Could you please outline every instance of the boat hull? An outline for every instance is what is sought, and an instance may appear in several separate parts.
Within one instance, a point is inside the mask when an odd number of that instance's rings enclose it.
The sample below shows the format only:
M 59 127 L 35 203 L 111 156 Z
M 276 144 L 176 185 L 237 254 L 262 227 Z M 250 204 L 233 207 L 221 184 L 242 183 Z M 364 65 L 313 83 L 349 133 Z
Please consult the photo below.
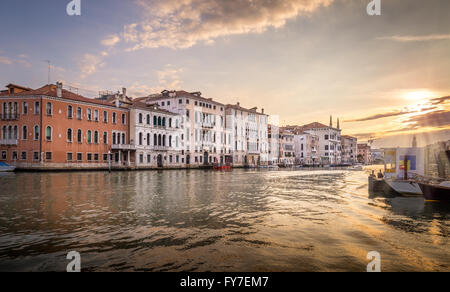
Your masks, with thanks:
M 419 184 L 424 196 L 427 201 L 450 201 L 450 188 L 446 187 L 438 186 L 423 184 Z
M 9 166 L 7 167 L 0 167 L 0 172 L 13 172 L 15 171 L 15 167 L 13 166 Z
M 394 180 L 386 180 L 386 183 L 393 189 L 398 193 L 399 193 L 404 196 L 421 196 L 424 194 L 423 193 L 420 187 L 417 183 L 408 181 Z

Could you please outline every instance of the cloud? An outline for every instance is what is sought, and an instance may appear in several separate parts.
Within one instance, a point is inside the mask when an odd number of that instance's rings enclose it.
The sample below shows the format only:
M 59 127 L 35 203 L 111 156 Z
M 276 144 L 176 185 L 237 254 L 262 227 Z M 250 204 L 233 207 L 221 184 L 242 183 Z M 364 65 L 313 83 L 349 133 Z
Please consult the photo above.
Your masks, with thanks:
M 100 56 L 98 56 L 90 54 L 84 54 L 83 58 L 80 64 L 80 66 L 82 73 L 81 78 L 84 78 L 96 72 L 98 68 L 102 68 L 105 64 Z
M 153 48 L 166 47 L 175 49 L 192 47 L 198 43 L 212 44 L 215 39 L 226 36 L 253 33 L 261 33 L 270 28 L 282 28 L 288 20 L 294 19 L 300 15 L 307 15 L 322 7 L 327 6 L 335 0 L 225 0 L 137 0 L 144 14 L 143 20 L 138 22 L 126 25 L 122 34 L 122 40 L 133 45 L 127 49 L 131 51 L 146 48 Z
M 17 62 L 27 68 L 31 68 L 32 66 L 32 64 L 26 60 L 18 60 Z
M 120 37 L 118 35 L 114 34 L 107 37 L 107 38 L 102 40 L 101 43 L 101 44 L 105 46 L 112 47 L 116 45 L 116 44 L 120 42 Z
M 438 105 L 447 103 L 447 101 L 450 101 L 450 96 L 446 96 L 444 97 L 436 98 L 431 100 L 431 103 L 434 105 Z
M 343 121 L 346 122 L 359 122 L 370 121 L 384 118 L 391 117 L 399 116 L 409 114 L 414 112 L 416 111 L 393 111 L 395 112 L 390 112 L 386 113 L 378 114 L 370 116 L 364 118 L 349 120 Z
M 433 127 L 438 128 L 450 126 L 450 111 L 442 110 L 438 111 L 436 111 L 421 115 L 410 117 L 407 121 L 407 123 L 409 123 L 413 125 L 413 126 L 417 128 L 424 127 Z
M 9 65 L 13 64 L 13 61 L 5 57 L 0 56 L 0 63 L 1 63 Z
M 179 88 L 182 83 L 180 79 L 179 74 L 183 72 L 183 68 L 177 68 L 172 65 L 169 64 L 165 66 L 165 68 L 161 71 L 157 71 L 158 80 L 159 84 L 160 87 L 164 87 L 164 89 L 181 89 Z
M 418 42 L 431 41 L 446 40 L 450 40 L 450 34 L 429 34 L 431 35 L 411 36 L 402 36 L 396 35 L 394 36 L 380 37 L 376 39 L 383 40 L 388 40 L 400 42 Z

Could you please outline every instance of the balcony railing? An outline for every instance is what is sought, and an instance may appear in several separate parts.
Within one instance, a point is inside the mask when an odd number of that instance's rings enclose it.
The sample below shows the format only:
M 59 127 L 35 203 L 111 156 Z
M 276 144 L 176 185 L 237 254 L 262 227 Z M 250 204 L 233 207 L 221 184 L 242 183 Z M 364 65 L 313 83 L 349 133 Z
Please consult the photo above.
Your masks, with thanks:
M 18 143 L 18 139 L 0 139 L 0 145 L 16 145 L 17 147 Z
M 10 121 L 19 120 L 20 116 L 18 113 L 3 113 L 1 119 L 2 117 L 2 120 L 6 121 Z
M 130 151 L 136 150 L 136 146 L 135 145 L 123 144 L 115 144 L 113 145 L 112 146 L 112 150 L 125 150 L 129 151 L 132 150 Z
M 153 146 L 153 149 L 156 151 L 168 151 L 169 149 L 169 147 L 167 146 Z

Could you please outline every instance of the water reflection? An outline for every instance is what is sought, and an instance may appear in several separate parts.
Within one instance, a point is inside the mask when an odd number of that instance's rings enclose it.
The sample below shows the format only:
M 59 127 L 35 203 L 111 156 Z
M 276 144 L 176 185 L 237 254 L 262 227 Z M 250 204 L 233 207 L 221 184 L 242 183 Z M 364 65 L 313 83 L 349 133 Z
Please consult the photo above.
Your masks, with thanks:
M 367 251 L 377 250 L 384 255 L 384 270 L 398 271 L 449 270 L 448 225 L 448 207 L 438 204 L 427 204 L 420 198 L 394 198 L 370 197 L 367 191 L 367 177 L 365 173 L 340 170 L 302 171 L 253 171 L 235 170 L 227 173 L 204 171 L 124 172 L 108 173 L 100 172 L 78 173 L 23 173 L 0 176 L 0 271 L 64 271 L 67 263 L 65 256 L 69 251 L 76 250 L 82 254 L 83 270 L 88 271 L 356 271 L 365 271 Z

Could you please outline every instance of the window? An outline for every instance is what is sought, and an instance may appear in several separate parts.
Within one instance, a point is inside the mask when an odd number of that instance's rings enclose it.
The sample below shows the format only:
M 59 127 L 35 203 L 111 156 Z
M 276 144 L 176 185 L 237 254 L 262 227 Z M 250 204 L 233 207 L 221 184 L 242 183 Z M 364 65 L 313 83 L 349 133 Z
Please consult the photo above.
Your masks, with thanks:
M 23 115 L 27 115 L 28 111 L 28 104 L 29 103 L 25 102 L 23 104 Z
M 189 99 L 186 99 L 186 104 L 189 104 Z
M 51 141 L 52 139 L 52 128 L 49 126 L 47 126 L 46 131 L 46 141 Z
M 69 162 L 73 161 L 73 153 L 67 153 L 67 161 Z
M 77 132 L 77 142 L 81 144 L 83 139 L 82 134 L 82 130 L 79 129 Z
M 96 131 L 94 133 L 94 143 L 97 144 L 99 143 L 99 133 L 100 132 Z
M 124 114 L 122 114 L 122 124 L 125 125 L 126 125 L 126 115 Z
M 52 152 L 47 152 L 46 151 L 45 156 L 46 161 L 51 161 L 52 159 Z
M 39 140 L 39 135 L 40 133 L 39 126 L 35 126 L 34 129 L 34 140 Z
M 103 113 L 103 122 L 106 123 L 108 122 L 108 114 L 105 110 Z
M 18 158 L 18 156 L 17 151 L 13 151 L 12 154 L 12 160 L 17 160 Z
M 98 110 L 94 110 L 94 121 L 97 122 L 99 121 L 99 111 Z
M 108 134 L 109 133 L 105 132 L 103 134 L 103 142 L 104 144 L 108 144 Z
M 94 161 L 98 162 L 99 160 L 99 155 L 100 154 L 96 153 L 94 155 Z
M 67 142 L 72 143 L 73 139 L 73 133 L 72 129 L 68 129 L 67 132 Z
M 142 165 L 143 164 L 144 156 L 145 155 L 141 154 L 139 156 L 139 161 Z
M 182 99 L 179 99 L 179 104 L 182 104 Z
M 40 114 L 40 104 L 39 102 L 35 102 L 34 113 L 36 114 Z
M 21 154 L 20 159 L 23 160 L 27 160 L 27 153 L 28 152 L 25 151 L 21 152 Z
M 150 139 L 151 137 L 149 133 L 147 133 L 147 146 L 150 146 Z
M 89 153 L 87 155 L 87 160 L 88 162 L 92 161 L 92 155 L 93 154 Z
M 325 135 L 325 140 L 329 140 L 329 135 Z
M 49 101 L 46 106 L 46 114 L 49 116 L 51 116 L 53 112 L 52 107 L 52 105 Z
M 113 145 L 116 145 L 116 133 L 113 133 L 113 142 L 112 140 Z
M 7 158 L 7 151 L 2 151 L 1 154 L 1 160 L 6 160 Z
M 77 153 L 77 161 L 79 162 L 83 161 L 83 154 L 81 153 Z
M 157 126 L 157 118 L 155 115 L 153 118 L 153 125 L 156 126 Z
M 117 120 L 116 122 L 117 116 L 115 112 L 112 114 L 112 123 L 115 124 L 116 124 Z
M 107 154 L 103 154 L 103 161 L 109 161 L 108 155 L 109 156 L 108 154 Z
M 146 121 L 147 125 L 150 125 L 150 115 L 148 114 L 146 118 Z
M 87 120 L 90 121 L 92 120 L 92 110 L 91 109 L 87 109 Z
M 33 160 L 35 161 L 39 161 L 40 159 L 40 153 L 38 152 L 33 152 Z
M 143 145 L 143 134 L 141 133 L 139 133 L 139 145 Z
M 93 131 L 89 130 L 87 132 L 87 143 L 90 144 L 92 143 L 92 132 Z
M 143 116 L 140 112 L 139 117 L 139 123 L 142 124 L 143 122 Z
M 27 126 L 23 126 L 22 133 L 22 140 L 27 140 L 28 131 L 27 130 Z
M 73 117 L 73 107 L 69 105 L 67 111 L 67 115 L 68 119 L 72 119 Z
M 325 150 L 328 151 L 329 150 L 329 146 L 327 145 L 325 145 Z

